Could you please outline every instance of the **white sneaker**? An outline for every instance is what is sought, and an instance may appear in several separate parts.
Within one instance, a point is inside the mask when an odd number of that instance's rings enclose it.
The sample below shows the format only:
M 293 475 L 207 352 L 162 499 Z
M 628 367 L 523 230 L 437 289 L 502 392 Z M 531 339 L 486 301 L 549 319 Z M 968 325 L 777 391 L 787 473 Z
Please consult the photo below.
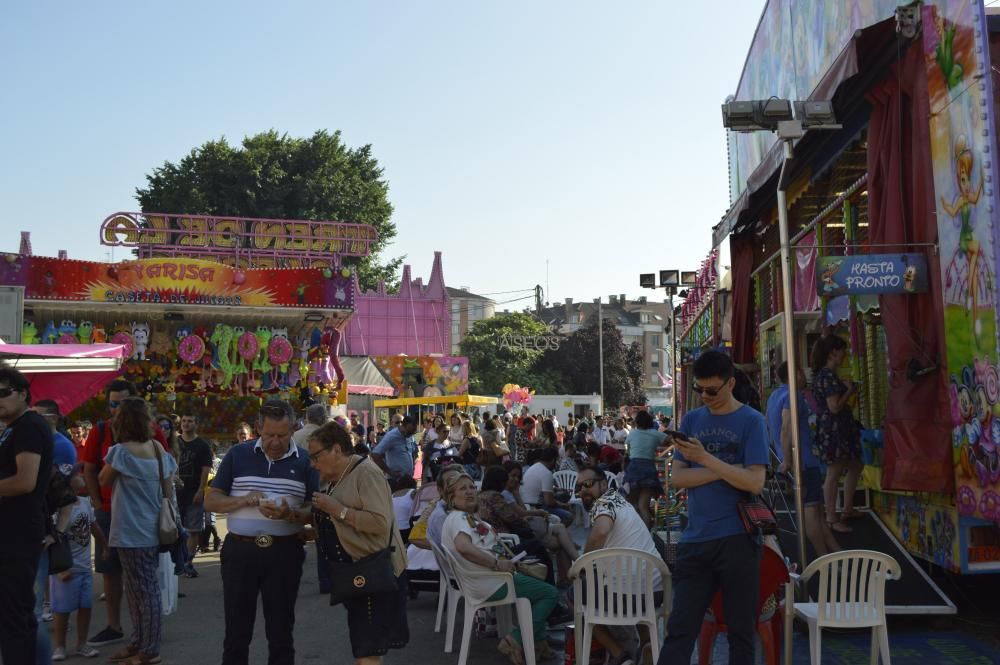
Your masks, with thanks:
M 54 648 L 51 658 L 52 661 L 62 661 L 66 660 L 66 652 L 64 648 Z

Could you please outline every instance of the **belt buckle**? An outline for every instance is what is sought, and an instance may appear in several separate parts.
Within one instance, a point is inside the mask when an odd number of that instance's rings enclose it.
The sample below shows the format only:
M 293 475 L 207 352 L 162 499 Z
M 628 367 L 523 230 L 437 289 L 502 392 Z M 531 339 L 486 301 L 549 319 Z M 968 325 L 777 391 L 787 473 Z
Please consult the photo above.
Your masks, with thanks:
M 274 541 L 272 536 L 267 534 L 257 535 L 254 541 L 256 546 L 260 548 L 267 548 L 271 547 Z

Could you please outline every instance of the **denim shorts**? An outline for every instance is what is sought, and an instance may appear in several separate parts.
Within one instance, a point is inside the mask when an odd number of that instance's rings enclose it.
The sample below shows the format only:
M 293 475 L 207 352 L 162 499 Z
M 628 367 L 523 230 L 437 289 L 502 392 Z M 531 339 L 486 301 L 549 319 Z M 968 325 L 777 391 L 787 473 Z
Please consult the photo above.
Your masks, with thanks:
M 823 483 L 819 467 L 806 467 L 803 474 L 802 480 L 803 506 L 821 505 L 824 501 L 823 490 Z
M 91 572 L 73 570 L 71 579 L 67 581 L 61 581 L 57 575 L 50 576 L 50 597 L 51 609 L 52 613 L 67 614 L 80 609 L 90 609 L 92 605 L 93 588 Z
M 185 507 L 182 512 L 182 524 L 185 530 L 191 533 L 197 533 L 205 530 L 205 524 L 206 514 L 203 503 L 194 503 Z

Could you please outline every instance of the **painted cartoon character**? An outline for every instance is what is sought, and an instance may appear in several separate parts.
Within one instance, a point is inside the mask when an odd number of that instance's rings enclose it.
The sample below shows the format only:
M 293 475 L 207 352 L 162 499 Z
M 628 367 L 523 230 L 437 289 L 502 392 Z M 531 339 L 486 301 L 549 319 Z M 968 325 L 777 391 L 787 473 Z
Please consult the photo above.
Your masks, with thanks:
M 822 288 L 824 293 L 831 293 L 836 291 L 841 287 L 833 278 L 841 266 L 841 262 L 831 262 L 826 267 L 821 274 Z
M 91 344 L 93 339 L 94 324 L 90 321 L 85 320 L 80 322 L 77 331 L 80 344 Z
M 21 340 L 23 344 L 36 344 L 40 342 L 37 328 L 34 322 L 30 320 L 25 320 L 22 325 L 22 335 Z
M 964 259 L 968 265 L 968 282 L 965 297 L 969 312 L 974 318 L 973 330 L 976 347 L 980 346 L 981 325 L 978 316 L 979 286 L 979 261 L 981 250 L 980 244 L 974 233 L 973 217 L 974 207 L 979 201 L 982 195 L 984 186 L 984 178 L 980 168 L 979 185 L 973 188 L 972 175 L 974 163 L 973 153 L 967 144 L 966 138 L 963 134 L 956 140 L 954 150 L 958 193 L 950 204 L 942 195 L 941 205 L 949 216 L 955 218 L 959 226 L 959 238 L 958 247 L 952 261 L 953 263 L 958 259 Z M 987 274 L 986 288 L 991 289 L 991 280 Z
M 102 344 L 107 342 L 107 334 L 103 325 L 101 324 L 96 324 L 93 329 L 92 337 L 93 343 L 97 344 L 98 343 Z
M 53 344 L 57 343 L 59 337 L 59 333 L 53 321 L 50 320 L 42 334 L 42 343 L 47 344 Z
M 917 274 L 917 270 L 915 266 L 908 266 L 904 272 L 903 278 L 904 290 L 908 292 L 913 292 L 915 289 L 915 282 Z
M 946 21 L 939 8 L 933 5 L 929 7 L 932 13 L 934 27 L 937 39 L 932 56 L 933 60 L 937 63 L 948 89 L 954 88 L 960 84 L 964 74 L 964 69 L 955 57 L 954 42 L 957 30 L 954 23 Z
M 131 325 L 131 332 L 134 342 L 134 350 L 132 360 L 146 360 L 146 351 L 149 345 L 150 331 L 150 327 L 148 323 L 139 323 L 133 322 Z

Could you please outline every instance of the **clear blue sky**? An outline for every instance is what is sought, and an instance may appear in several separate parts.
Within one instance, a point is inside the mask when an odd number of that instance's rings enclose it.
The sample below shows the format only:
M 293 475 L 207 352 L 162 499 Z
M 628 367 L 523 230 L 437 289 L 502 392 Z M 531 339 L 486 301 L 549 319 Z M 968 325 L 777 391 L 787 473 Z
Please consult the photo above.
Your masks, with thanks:
M 399 234 L 389 253 L 407 255 L 416 276 L 428 276 L 434 249 L 443 250 L 446 282 L 485 294 L 546 284 L 546 264 L 549 260 L 550 301 L 622 293 L 639 296 L 637 273 L 664 268 L 694 269 L 710 248 L 710 230 L 728 206 L 727 163 L 719 105 L 735 89 L 764 0 L 594 2 L 569 0 L 282 2 L 44 2 L 13 0 L 0 6 L 3 105 L 0 109 L 0 251 L 16 250 L 19 230 L 31 230 L 35 253 L 104 260 L 107 250 L 98 243 L 98 225 L 110 212 L 137 209 L 134 192 L 154 166 L 181 158 L 194 146 L 222 136 L 237 144 L 245 135 L 272 128 L 302 137 L 318 129 L 341 130 L 348 145 L 371 144 L 388 180 Z

